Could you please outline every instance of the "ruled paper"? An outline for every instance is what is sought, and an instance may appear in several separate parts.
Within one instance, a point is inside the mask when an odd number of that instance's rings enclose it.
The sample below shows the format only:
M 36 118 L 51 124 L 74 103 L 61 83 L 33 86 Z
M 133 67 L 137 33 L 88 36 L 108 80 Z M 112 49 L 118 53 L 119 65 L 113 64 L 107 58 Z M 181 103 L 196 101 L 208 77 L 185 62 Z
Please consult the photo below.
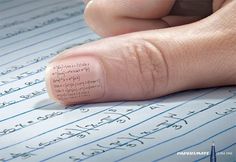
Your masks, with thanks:
M 128 102 L 120 102 L 78 105 L 71 107 L 64 107 L 50 100 L 45 88 L 44 73 L 47 63 L 60 52 L 68 48 L 99 39 L 86 25 L 83 18 L 83 2 L 76 0 L 0 0 L 0 161 L 30 162 L 41 161 L 53 161 L 57 162 L 64 161 L 133 161 L 137 162 L 150 161 L 209 161 L 209 154 L 212 141 L 216 143 L 217 161 L 235 161 L 236 140 L 235 135 L 236 87 L 226 87 L 184 92 L 146 101 Z

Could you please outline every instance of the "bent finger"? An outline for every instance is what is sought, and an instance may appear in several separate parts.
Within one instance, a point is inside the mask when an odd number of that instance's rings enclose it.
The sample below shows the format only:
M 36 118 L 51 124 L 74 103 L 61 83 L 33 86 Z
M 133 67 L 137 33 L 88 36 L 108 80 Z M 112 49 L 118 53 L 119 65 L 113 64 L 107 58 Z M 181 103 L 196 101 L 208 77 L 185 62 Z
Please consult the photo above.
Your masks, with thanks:
M 179 27 L 155 31 L 151 31 L 135 33 L 105 39 L 74 48 L 68 51 L 54 59 L 47 69 L 46 79 L 49 95 L 56 100 L 64 104 L 70 104 L 124 100 L 139 100 L 153 98 L 182 90 L 227 85 L 235 85 L 235 74 L 236 70 L 235 55 L 235 30 L 233 30 L 236 23 L 235 18 L 232 14 L 235 9 L 236 3 L 231 4 L 207 19 L 209 21 L 201 21 L 196 24 L 192 24 Z M 225 15 L 227 19 L 220 19 Z M 230 19 L 232 26 L 228 25 Z

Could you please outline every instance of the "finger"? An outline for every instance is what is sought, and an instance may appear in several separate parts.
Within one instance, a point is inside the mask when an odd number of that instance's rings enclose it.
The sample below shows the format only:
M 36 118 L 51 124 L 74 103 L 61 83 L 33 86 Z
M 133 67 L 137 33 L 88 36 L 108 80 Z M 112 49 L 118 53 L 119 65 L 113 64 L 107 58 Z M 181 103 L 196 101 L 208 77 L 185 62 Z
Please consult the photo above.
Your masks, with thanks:
M 179 27 L 155 31 L 140 32 L 116 37 L 109 38 L 77 47 L 67 51 L 55 59 L 47 68 L 46 81 L 49 93 L 55 100 L 64 104 L 71 104 L 87 102 L 95 102 L 125 100 L 136 100 L 153 98 L 182 90 L 207 87 L 236 84 L 236 57 L 235 53 L 236 47 L 233 45 L 236 43 L 235 36 L 235 30 L 230 29 L 236 27 L 236 20 L 233 14 L 236 6 L 234 2 L 233 8 L 228 12 L 222 10 L 207 19 L 196 23 Z M 231 20 L 231 25 L 226 24 Z M 225 15 L 225 19 L 220 18 Z
M 67 105 L 86 102 L 95 102 L 119 100 L 133 100 L 149 98 L 160 95 L 162 93 L 160 87 L 166 88 L 166 83 L 167 73 L 165 67 L 165 62 L 160 54 L 156 54 L 157 49 L 147 42 L 140 39 L 134 39 L 129 36 L 126 37 L 112 38 L 100 41 L 77 48 L 66 52 L 63 57 L 59 57 L 48 66 L 46 76 L 48 91 L 51 97 L 57 101 Z
M 99 34 L 103 36 L 109 36 L 122 34 L 132 32 L 145 30 L 165 28 L 167 27 L 185 24 L 199 20 L 199 17 L 193 16 L 178 16 L 164 17 L 167 16 L 175 1 L 173 0 L 150 0 L 146 1 L 134 0 L 123 1 L 115 0 L 110 1 L 102 0 L 92 0 L 87 6 L 85 10 L 85 17 L 87 22 L 92 29 Z
M 215 12 L 216 11 L 222 7 L 226 0 L 213 0 L 213 11 Z
M 155 19 L 167 16 L 171 9 L 174 4 L 175 0 L 144 0 L 146 1 L 140 0 L 127 0 L 123 1 L 117 0 L 108 0 L 110 1 L 104 0 L 92 0 L 91 4 L 90 9 L 94 9 L 96 14 L 104 14 L 104 16 L 107 14 L 119 17 L 140 18 L 147 19 L 151 19 L 151 18 Z
M 232 2 L 234 0 L 213 0 L 213 11 L 215 12 L 221 8 Z

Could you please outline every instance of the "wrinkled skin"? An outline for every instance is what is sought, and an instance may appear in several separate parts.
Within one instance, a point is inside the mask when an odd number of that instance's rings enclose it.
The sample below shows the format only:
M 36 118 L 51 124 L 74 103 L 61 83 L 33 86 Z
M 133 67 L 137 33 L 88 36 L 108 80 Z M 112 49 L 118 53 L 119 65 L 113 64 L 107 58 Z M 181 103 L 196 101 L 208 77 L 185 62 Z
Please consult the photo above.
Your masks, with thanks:
M 96 57 L 100 59 L 104 67 L 105 73 L 105 94 L 100 98 L 88 102 L 97 102 L 123 100 L 138 100 L 154 98 L 176 92 L 191 89 L 211 87 L 227 85 L 236 85 L 236 0 L 230 0 L 199 0 L 197 4 L 195 0 L 110 0 L 94 0 L 90 1 L 86 1 L 85 17 L 86 21 L 91 28 L 100 35 L 107 38 L 71 49 L 58 56 L 53 62 L 64 59 L 71 56 L 88 55 Z

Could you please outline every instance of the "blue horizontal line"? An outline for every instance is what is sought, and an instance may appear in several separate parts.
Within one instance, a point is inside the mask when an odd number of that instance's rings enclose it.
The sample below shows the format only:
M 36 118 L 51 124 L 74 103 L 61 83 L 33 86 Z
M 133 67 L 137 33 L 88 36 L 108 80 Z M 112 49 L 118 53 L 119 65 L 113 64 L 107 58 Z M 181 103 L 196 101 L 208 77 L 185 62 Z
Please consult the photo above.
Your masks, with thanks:
M 44 70 L 37 72 L 33 74 L 28 75 L 19 79 L 14 79 L 16 80 L 9 81 L 6 83 L 0 84 L 0 87 L 4 86 L 8 84 L 13 83 L 20 80 L 27 78 L 34 75 L 38 74 L 42 72 L 44 72 Z M 6 81 L 6 80 L 5 79 L 5 81 Z
M 18 142 L 14 144 L 7 146 L 6 146 L 2 148 L 0 148 L 0 150 L 3 150 L 9 148 L 13 146 L 15 146 L 22 143 L 33 139 L 41 136 L 50 132 L 58 129 L 68 125 L 72 124 L 76 122 L 81 121 L 92 116 L 99 114 L 106 111 L 111 108 L 122 104 L 125 102 L 122 102 L 118 104 L 110 107 L 106 109 L 100 111 L 84 117 L 80 119 L 70 122 L 66 124 L 64 124 L 60 126 L 47 131 L 40 134 L 27 139 L 20 142 Z
M 9 39 L 16 36 L 21 35 L 21 34 L 34 31 L 38 29 L 45 28 L 47 26 L 59 23 L 59 22 L 66 21 L 66 20 L 75 18 L 75 16 L 81 16 L 80 12 L 82 11 L 77 11 L 79 12 L 73 12 L 77 14 L 75 15 L 74 13 L 74 16 L 71 12 L 72 15 L 71 16 L 67 16 L 67 18 L 64 18 L 66 17 L 60 19 L 60 17 L 58 21 L 49 22 L 47 22 L 51 20 L 48 20 L 47 20 L 46 24 L 41 24 L 41 26 L 33 26 L 30 28 L 28 28 L 19 33 L 19 31 L 13 35 L 8 36 L 8 34 L 12 34 L 13 33 L 9 33 L 4 36 L 5 37 L 0 38 L 0 42 L 2 40 Z M 54 19 L 50 19 L 52 20 Z
M 46 60 L 41 60 L 37 62 L 33 62 L 28 64 L 24 64 L 22 68 L 16 69 L 6 73 L 7 74 L 0 74 L 0 76 L 3 76 L 16 71 L 29 66 L 37 63 L 41 61 L 45 61 Z M 80 36 L 82 37 L 86 36 L 90 34 L 93 34 L 91 33 L 87 33 L 87 34 Z M 75 39 L 69 40 L 68 41 L 68 42 L 79 38 L 81 37 L 76 37 Z M 35 52 L 38 53 L 38 52 L 39 51 Z M 32 54 L 34 54 L 33 52 Z M 2 72 L 4 72 L 3 70 Z M 49 55 L 49 57 L 50 57 L 50 56 Z M 11 63 L 11 62 L 10 61 L 10 63 Z
M 45 49 L 43 49 L 39 51 L 33 52 L 18 58 L 14 59 L 13 60 L 6 63 L 0 65 L 0 67 L 1 67 L 10 63 L 14 62 L 18 60 L 34 54 L 37 53 L 41 52 L 46 51 L 53 48 L 68 42 L 71 41 L 75 40 L 82 37 L 92 34 L 94 33 L 90 32 L 83 35 L 79 36 L 78 36 L 74 38 L 67 40 L 58 44 L 52 46 Z
M 5 109 L 5 108 L 19 103 L 33 98 L 39 96 L 40 96 L 47 93 L 46 91 L 44 92 L 43 92 L 40 94 L 34 96 L 28 99 L 28 98 L 23 99 L 16 101 L 13 100 L 14 102 L 10 104 L 0 107 L 0 111 L 1 109 Z M 9 102 L 11 102 L 10 100 Z
M 221 117 L 216 118 L 205 123 L 187 132 L 182 134 L 169 139 L 156 144 L 152 146 L 137 152 L 130 155 L 117 160 L 115 162 L 121 161 L 137 154 L 152 148 L 160 145 L 173 140 L 186 135 L 192 132 L 193 132 L 198 129 L 208 124 L 221 118 L 225 116 L 221 116 Z M 154 131 L 153 133 L 150 133 L 153 134 L 161 130 L 156 130 L 158 131 Z M 177 151 L 177 152 L 170 154 L 173 155 L 175 154 L 180 151 Z M 142 136 L 142 138 L 147 136 L 150 135 L 149 133 L 148 135 Z M 175 124 L 181 121 L 181 120 L 178 121 L 174 123 Z M 132 139 L 131 141 L 127 142 L 129 143 L 133 141 Z M 162 160 L 165 158 L 160 158 L 160 160 Z M 82 159 L 81 161 L 88 159 L 86 158 L 87 159 Z M 163 128 L 165 128 L 169 127 L 167 126 L 165 127 Z M 191 116 L 193 116 L 192 114 Z
M 68 110 L 63 112 L 62 114 L 49 118 L 50 119 L 55 118 L 53 117 L 58 117 L 58 116 L 66 114 L 66 113 L 74 111 L 84 106 L 85 105 L 80 105 L 78 106 L 74 106 L 70 108 L 72 109 L 68 109 Z M 23 129 L 27 128 L 31 126 L 42 122 L 46 120 L 39 120 L 41 121 L 34 122 L 31 124 L 25 127 L 16 129 L 15 131 L 10 133 L 6 134 L 7 135 L 13 133 L 17 132 Z M 42 106 L 38 108 L 32 109 L 35 110 L 43 107 L 47 107 L 45 105 L 43 106 Z M 14 118 L 18 116 L 20 115 L 16 115 L 12 117 L 9 119 Z M 47 104 L 47 106 L 49 105 L 56 104 L 54 103 L 50 103 L 52 104 Z M 0 138 L 4 136 L 5 136 L 5 135 L 1 135 L 3 136 L 0 136 Z M 28 110 L 27 113 L 29 112 Z M 25 114 L 24 112 L 23 114 Z
M 6 93 L 2 95 L 0 93 L 0 97 L 2 97 L 8 95 L 12 93 L 14 93 L 18 91 L 22 90 L 26 88 L 31 87 L 40 83 L 44 82 L 44 80 L 42 80 L 38 82 L 31 85 L 27 85 L 23 87 L 21 87 L 17 90 L 13 91 L 11 91 L 8 93 Z
M 171 141 L 178 138 L 188 134 L 204 126 L 206 124 L 203 124 L 187 132 L 177 136 L 169 139 L 165 141 L 158 143 L 152 146 L 146 148 L 142 150 L 138 151 L 134 153 L 124 157 L 117 160 L 116 161 L 116 162 L 121 161 L 130 157 L 138 154 L 153 148 L 169 141 Z M 219 102 L 213 106 L 213 107 L 220 104 L 233 97 L 235 96 L 230 96 L 232 97 L 229 97 L 226 99 L 220 102 Z M 206 122 L 207 124 L 211 122 L 221 118 L 223 116 L 216 118 L 208 122 Z M 199 112 L 195 114 L 193 115 L 195 115 L 199 113 Z M 192 115 L 188 117 L 194 116 Z
M 12 83 L 22 79 L 24 79 L 30 76 L 32 76 L 40 73 L 43 72 L 44 70 L 41 71 L 30 75 L 28 75 L 26 77 L 23 77 L 20 79 L 13 80 L 3 84 L 0 84 L 0 87 L 9 84 L 9 83 Z M 26 67 L 38 63 L 39 62 L 31 63 L 23 67 Z M 75 38 L 75 39 L 78 39 L 78 38 Z M 71 41 L 71 40 L 68 40 L 68 41 Z M 14 71 L 17 71 L 17 70 L 14 70 Z M 81 37 L 83 37 L 82 35 Z M 89 36 L 89 33 L 88 33 Z M 85 36 L 87 35 L 87 34 Z M 80 38 L 80 37 L 79 37 Z M 74 40 L 74 39 L 73 39 Z
M 180 136 L 177 136 L 168 140 L 161 142 L 151 147 L 154 147 L 158 145 L 160 145 L 167 142 L 177 138 L 182 137 L 182 135 L 178 135 Z M 175 124 L 182 121 L 184 118 L 184 120 L 189 118 L 199 113 L 201 113 L 201 111 L 198 112 L 193 114 L 177 121 L 172 124 Z M 142 137 L 142 138 L 150 135 L 160 131 L 166 128 L 168 128 L 168 126 L 164 127 L 160 129 L 158 129 L 158 130 L 146 135 L 140 137 Z M 118 146 L 110 148 L 107 150 L 105 151 L 107 152 L 111 150 L 121 146 L 121 145 Z M 82 161 L 86 160 L 93 157 L 88 157 L 84 159 L 79 160 Z M 99 154 L 94 155 L 96 156 L 102 154 L 103 152 Z M 184 135 L 190 133 L 188 132 L 186 133 L 184 133 Z M 127 143 L 129 143 L 135 140 L 132 140 Z M 222 103 L 222 101 L 218 103 L 218 104 Z M 141 150 L 140 152 L 142 152 Z
M 217 89 L 212 89 L 214 90 L 211 90 L 198 96 L 184 102 L 178 105 L 166 110 L 151 117 L 142 121 L 131 126 L 119 131 L 106 136 L 92 141 L 79 146 L 77 146 L 62 152 L 52 156 L 45 159 L 41 160 L 41 162 L 46 161 L 55 157 L 63 154 L 68 152 L 79 148 L 90 144 L 107 138 L 120 133 L 132 128 L 140 124 L 145 122 L 158 116 L 162 114 L 177 108 L 189 102 L 201 97 L 210 93 L 216 90 Z M 140 110 L 138 109 L 136 110 L 134 111 L 136 111 Z M 125 114 L 128 115 L 129 115 L 129 113 Z M 148 107 L 150 105 L 149 103 Z M 146 105 L 145 107 L 147 107 Z
M 32 110 L 26 111 L 24 112 L 10 117 L 0 120 L 0 124 L 2 122 L 16 117 L 30 112 L 41 108 L 49 106 L 55 104 L 55 102 L 54 102 L 41 106 L 31 109 Z
M 27 46 L 16 49 L 13 50 L 8 52 L 1 55 L 0 56 L 1 57 L 6 56 L 13 53 L 14 52 L 25 49 L 26 48 L 36 45 L 40 43 L 45 42 L 52 39 L 65 35 L 76 31 L 80 30 L 84 28 L 86 28 L 86 26 L 81 26 L 81 27 L 68 31 L 64 33 L 61 33 L 52 37 L 42 40 L 38 42 L 32 43 L 34 44 L 27 45 Z
M 142 107 L 132 112 L 127 113 L 126 115 L 128 115 L 139 110 L 143 108 L 147 107 L 149 106 L 142 106 Z M 60 141 L 63 141 L 70 138 L 74 137 L 80 133 L 78 133 L 74 135 L 66 138 Z M 97 128 L 98 128 L 103 125 L 107 124 L 110 122 L 105 122 L 107 123 L 104 123 L 96 127 Z M 29 153 L 31 153 L 40 149 L 40 148 L 36 149 L 35 149 L 28 152 Z M 124 117 L 122 116 L 119 117 L 115 119 L 114 120 L 114 121 L 118 119 Z M 70 124 L 80 121 L 78 120 L 76 121 L 74 121 L 70 123 Z M 101 112 L 104 112 L 109 109 L 111 108 L 109 108 L 107 109 L 106 109 L 103 111 Z M 12 159 L 8 159 L 7 161 L 9 161 L 15 158 L 10 158 Z M 153 104 L 157 102 L 155 102 L 153 103 L 148 104 L 151 105 Z M 120 104 L 113 106 L 112 107 L 118 106 Z M 89 129 L 87 130 L 92 130 L 93 128 Z M 84 131 L 79 132 L 82 133 L 86 131 Z M 123 104 L 122 102 L 121 104 Z M 67 123 L 66 125 L 68 125 Z M 1 148 L 0 150 L 2 150 Z
M 230 145 L 216 152 L 216 153 L 224 151 L 236 145 L 236 143 L 234 143 Z M 202 158 L 195 160 L 195 162 L 196 162 L 200 161 L 209 157 L 209 156 L 209 155 Z
M 175 152 L 170 154 L 158 159 L 154 160 L 153 162 L 159 161 L 169 157 L 177 153 L 178 152 L 180 152 L 187 149 L 194 147 L 203 143 L 211 139 L 212 138 L 217 136 L 221 134 L 234 128 L 235 128 L 235 125 L 233 125 L 233 126 L 228 128 L 213 135 L 197 143 L 193 145 L 191 145 Z M 225 115 L 226 116 L 229 114 Z
M 60 1 L 55 3 L 47 4 L 43 6 L 38 7 L 24 12 L 9 16 L 1 18 L 0 21 L 3 20 L 8 19 L 8 21 L 10 17 L 11 18 L 26 14 L 27 13 L 29 13 L 33 11 L 33 12 L 40 9 L 51 6 L 56 5 L 62 3 L 68 2 L 68 0 L 62 0 L 64 1 Z
M 7 10 L 12 9 L 25 5 L 32 3 L 38 2 L 34 0 L 29 0 L 31 1 L 28 1 L 18 5 L 9 7 L 2 10 L 0 10 L 0 12 L 6 11 Z
M 27 37 L 23 39 L 12 42 L 9 43 L 2 46 L 0 46 L 0 48 L 4 48 L 10 45 L 13 45 L 15 43 L 21 42 L 30 38 L 33 38 L 40 35 L 48 33 L 52 31 L 56 31 L 54 30 L 58 29 L 71 25 L 78 23 L 84 20 L 82 19 L 75 21 L 71 23 L 66 24 L 61 26 L 59 26 L 55 28 L 53 28 L 49 30 L 39 33 L 29 37 Z

